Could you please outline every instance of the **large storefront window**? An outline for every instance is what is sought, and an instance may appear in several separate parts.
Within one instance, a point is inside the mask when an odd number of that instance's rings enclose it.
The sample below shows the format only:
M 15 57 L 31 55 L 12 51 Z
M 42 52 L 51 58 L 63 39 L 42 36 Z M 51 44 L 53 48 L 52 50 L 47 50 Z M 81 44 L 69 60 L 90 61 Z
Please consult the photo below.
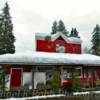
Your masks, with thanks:
M 46 83 L 49 84 L 53 78 L 53 71 L 51 70 L 47 70 L 46 73 Z
M 23 85 L 27 87 L 28 89 L 32 89 L 32 73 L 30 72 L 23 72 Z
M 80 78 L 82 74 L 82 68 L 80 67 L 76 67 L 78 68 L 71 68 L 63 69 L 62 72 L 62 76 L 61 74 L 62 78 L 62 82 L 67 82 L 69 78 L 70 80 L 72 77 L 76 78 Z
M 96 74 L 97 80 L 100 80 L 100 69 L 98 69 L 97 71 L 96 69 Z
M 93 72 L 90 68 L 88 71 L 88 78 L 92 78 L 93 74 Z
M 82 68 L 78 67 L 79 68 L 75 68 L 74 71 L 74 77 L 76 78 L 80 78 L 82 74 L 81 75 L 82 71 Z
M 35 72 L 34 75 L 34 89 L 36 89 L 40 87 L 41 86 L 45 85 L 46 83 L 46 79 L 45 72 Z
M 50 81 L 51 77 L 52 77 L 51 72 L 52 71 L 46 70 L 50 68 L 46 66 L 36 66 L 34 74 L 34 89 L 39 89 L 45 86 L 48 81 Z

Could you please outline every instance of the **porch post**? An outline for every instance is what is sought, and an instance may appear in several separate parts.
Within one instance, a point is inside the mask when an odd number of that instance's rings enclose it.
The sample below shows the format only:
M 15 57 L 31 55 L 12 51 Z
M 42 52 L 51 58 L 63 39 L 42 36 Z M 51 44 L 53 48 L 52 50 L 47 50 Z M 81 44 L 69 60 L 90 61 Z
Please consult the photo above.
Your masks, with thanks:
M 94 71 L 94 67 L 92 67 L 92 88 L 93 88 L 95 84 L 94 83 L 94 76 L 95 78 L 94 74 L 95 76 Z
M 32 66 L 32 72 L 31 70 L 32 74 L 32 89 L 34 89 L 34 74 L 35 66 Z
M 60 83 L 62 87 L 63 85 L 63 81 L 62 83 L 63 79 L 63 64 L 60 69 Z
M 2 70 L 2 81 L 3 79 L 2 84 L 2 89 L 4 92 L 5 88 L 5 73 L 4 72 L 5 68 L 3 66 L 1 70 Z
M 75 66 L 72 66 L 71 70 L 72 72 L 72 83 L 73 81 L 72 85 L 72 87 L 75 80 L 74 72 L 74 68 L 73 67 Z
M 74 70 L 73 65 L 71 69 L 73 70 L 71 70 L 72 72 L 72 79 L 76 78 L 74 76 Z

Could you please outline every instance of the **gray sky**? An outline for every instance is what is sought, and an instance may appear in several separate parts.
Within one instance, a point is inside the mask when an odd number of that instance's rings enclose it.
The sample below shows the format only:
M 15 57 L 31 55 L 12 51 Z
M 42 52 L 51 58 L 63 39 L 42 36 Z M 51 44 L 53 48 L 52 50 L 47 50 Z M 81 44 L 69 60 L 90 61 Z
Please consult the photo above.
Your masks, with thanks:
M 91 32 L 92 32 L 94 27 L 96 23 L 100 24 L 100 0 L 0 0 L 0 7 L 1 9 L 4 5 L 4 2 L 7 1 L 10 5 L 10 11 L 12 18 L 12 19 L 14 26 L 14 34 L 16 37 L 16 44 L 15 42 L 17 52 L 26 51 L 31 51 L 35 50 L 35 41 L 34 36 L 35 32 L 44 32 L 48 33 L 51 31 L 51 27 L 54 20 L 57 20 L 62 19 L 64 22 L 68 31 L 70 31 L 72 27 L 76 27 L 79 32 L 79 36 L 80 34 L 82 41 L 83 39 L 83 47 L 84 45 L 88 47 L 89 47 L 91 43 L 90 44 Z

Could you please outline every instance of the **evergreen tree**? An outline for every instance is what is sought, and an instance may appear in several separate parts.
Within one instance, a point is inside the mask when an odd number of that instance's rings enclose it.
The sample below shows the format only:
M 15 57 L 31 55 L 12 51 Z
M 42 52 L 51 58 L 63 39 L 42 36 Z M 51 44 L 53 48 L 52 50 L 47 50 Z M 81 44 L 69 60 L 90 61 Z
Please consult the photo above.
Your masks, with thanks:
M 10 53 L 14 53 L 15 51 L 15 45 L 14 47 L 15 38 L 13 34 L 13 25 L 11 19 L 11 17 L 9 11 L 9 6 L 6 2 L 4 9 L 3 7 L 2 14 L 0 20 L 0 31 L 1 29 L 0 34 L 0 54 Z
M 71 36 L 73 37 L 74 35 L 74 28 L 72 28 L 70 35 Z
M 62 34 L 68 35 L 68 33 L 62 20 L 60 20 L 58 26 L 58 31 L 64 33 Z
M 57 22 L 55 20 L 53 23 L 52 30 L 51 34 L 55 34 L 57 31 Z
M 54 92 L 58 92 L 58 91 L 60 87 L 60 74 L 58 70 L 56 69 L 58 68 L 54 69 L 53 76 L 53 80 L 52 78 L 51 85 L 52 89 Z
M 5 88 L 5 77 L 3 68 L 0 66 L 0 90 L 3 90 L 4 92 Z
M 70 36 L 73 37 L 78 37 L 78 32 L 76 28 L 72 28 Z
M 2 45 L 3 40 L 2 27 L 2 16 L 0 14 L 0 53 L 3 48 L 3 43 Z
M 98 23 L 94 29 L 92 35 L 93 33 L 92 38 L 92 48 L 91 49 L 93 54 L 98 55 L 100 56 L 100 25 L 99 27 Z
M 77 37 L 78 37 L 78 32 L 76 28 L 74 30 L 74 36 Z
M 3 7 L 2 14 L 0 16 L 0 54 L 10 53 L 14 53 L 15 51 L 15 45 L 14 47 L 15 37 L 13 35 L 13 25 L 11 19 L 11 17 L 9 11 L 9 6 L 6 2 L 4 9 Z M 5 79 L 4 70 L 0 65 L 0 87 L 4 92 L 5 88 Z

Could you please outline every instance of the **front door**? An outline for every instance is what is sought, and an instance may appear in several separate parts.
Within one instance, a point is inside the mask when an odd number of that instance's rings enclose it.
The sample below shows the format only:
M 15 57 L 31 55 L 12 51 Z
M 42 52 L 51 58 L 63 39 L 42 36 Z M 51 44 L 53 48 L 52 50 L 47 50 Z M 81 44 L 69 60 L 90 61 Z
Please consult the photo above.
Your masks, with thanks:
M 11 87 L 20 86 L 21 86 L 22 73 L 22 69 L 18 68 L 20 69 L 14 68 L 12 68 L 11 79 Z

